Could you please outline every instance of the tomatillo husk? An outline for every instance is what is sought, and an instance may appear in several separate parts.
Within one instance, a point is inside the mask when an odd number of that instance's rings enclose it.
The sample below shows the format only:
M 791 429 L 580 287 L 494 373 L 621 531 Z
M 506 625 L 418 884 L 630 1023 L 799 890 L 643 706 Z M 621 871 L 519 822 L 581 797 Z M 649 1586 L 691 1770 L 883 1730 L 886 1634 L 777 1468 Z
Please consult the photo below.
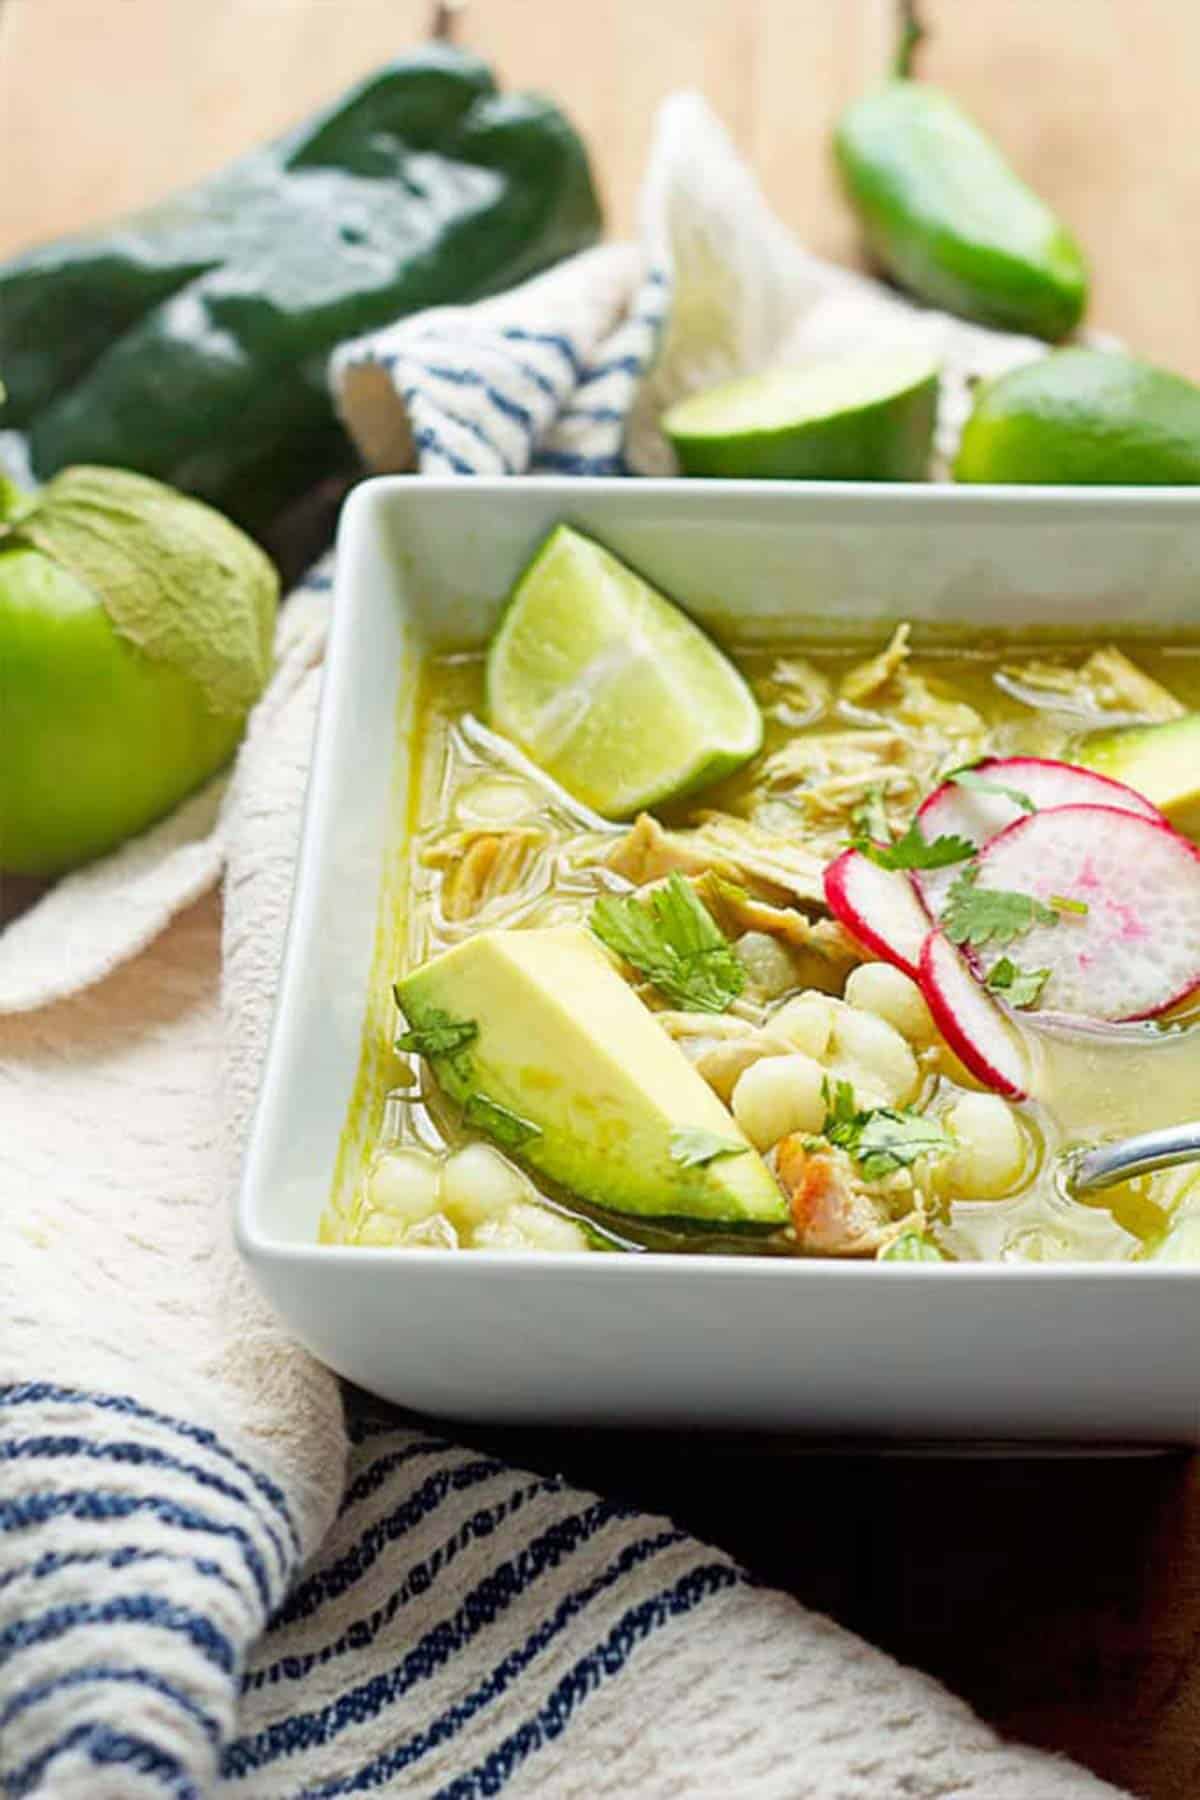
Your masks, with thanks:
M 49 876 L 102 854 L 159 819 L 230 759 L 270 671 L 279 579 L 264 553 L 223 515 L 151 479 L 113 468 L 81 467 L 66 469 L 35 494 L 0 510 L 0 871 Z

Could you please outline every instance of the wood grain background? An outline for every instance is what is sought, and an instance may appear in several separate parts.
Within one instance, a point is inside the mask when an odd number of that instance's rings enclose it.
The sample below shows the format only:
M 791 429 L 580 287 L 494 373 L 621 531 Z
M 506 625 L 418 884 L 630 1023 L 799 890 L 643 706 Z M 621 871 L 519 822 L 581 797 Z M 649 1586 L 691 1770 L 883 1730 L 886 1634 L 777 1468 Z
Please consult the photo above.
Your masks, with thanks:
M 513 1451 L 663 1509 L 744 1557 L 756 1571 L 944 1678 L 1002 1728 L 1074 1755 L 1147 1800 L 1195 1800 L 1200 1793 L 1200 1474 L 1189 1460 L 962 1462 L 797 1456 L 787 1448 L 577 1438 L 568 1443 L 522 1440 Z M 425 32 L 425 0 L 8 0 L 0 16 L 0 255 L 157 197 L 287 124 Z M 1095 266 L 1094 323 L 1118 333 L 1139 351 L 1200 378 L 1200 88 L 1200 5 L 1186 0 L 926 0 L 932 33 L 922 71 L 953 90 L 1077 231 Z M 656 102 L 678 86 L 702 88 L 752 160 L 781 216 L 818 252 L 852 260 L 855 234 L 827 170 L 825 139 L 838 108 L 883 69 L 890 37 L 889 0 L 473 0 L 463 34 L 511 82 L 557 94 L 589 138 L 615 232 L 630 229 Z
M 6 0 L 0 24 L 0 254 L 146 201 L 210 170 L 260 136 L 271 134 L 425 32 L 429 0 Z M 1093 322 L 1119 333 L 1141 352 L 1200 378 L 1200 117 L 1200 5 L 1185 0 L 925 0 L 931 32 L 922 71 L 955 92 L 1076 230 L 1095 265 Z M 835 192 L 824 152 L 828 127 L 840 107 L 883 69 L 891 36 L 891 0 L 471 0 L 463 35 L 512 82 L 558 95 L 589 138 L 616 232 L 629 230 L 656 103 L 670 90 L 690 85 L 705 91 L 758 171 L 781 214 L 816 251 L 851 258 L 853 227 Z

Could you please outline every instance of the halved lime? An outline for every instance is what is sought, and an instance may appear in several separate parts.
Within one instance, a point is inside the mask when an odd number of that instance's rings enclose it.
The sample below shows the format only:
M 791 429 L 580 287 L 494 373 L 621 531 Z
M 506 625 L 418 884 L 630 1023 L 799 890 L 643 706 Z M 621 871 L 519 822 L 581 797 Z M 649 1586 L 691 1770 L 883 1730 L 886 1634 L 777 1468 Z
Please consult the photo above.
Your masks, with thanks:
M 922 351 L 895 351 L 848 356 L 770 372 L 724 384 L 689 397 L 668 410 L 661 423 L 685 474 L 714 477 L 832 480 L 921 480 L 927 476 L 935 421 L 938 384 L 938 365 Z
M 600 545 L 566 525 L 554 528 L 516 584 L 490 648 L 487 667 L 487 703 L 491 723 L 576 797 L 608 817 L 621 818 L 693 790 L 727 775 L 760 750 L 763 732 L 762 718 L 747 684 L 726 657 L 682 611 Z

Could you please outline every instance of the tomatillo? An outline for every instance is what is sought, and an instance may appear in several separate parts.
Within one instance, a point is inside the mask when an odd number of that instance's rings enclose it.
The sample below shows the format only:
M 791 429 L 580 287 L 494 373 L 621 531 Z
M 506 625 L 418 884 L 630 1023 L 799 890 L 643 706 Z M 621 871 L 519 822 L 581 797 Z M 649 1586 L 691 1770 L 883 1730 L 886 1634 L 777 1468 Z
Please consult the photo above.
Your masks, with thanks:
M 114 468 L 67 468 L 32 496 L 0 494 L 0 872 L 51 876 L 109 850 L 161 817 L 230 759 L 270 671 L 278 581 L 273 565 L 255 544 L 218 512 L 151 479 Z

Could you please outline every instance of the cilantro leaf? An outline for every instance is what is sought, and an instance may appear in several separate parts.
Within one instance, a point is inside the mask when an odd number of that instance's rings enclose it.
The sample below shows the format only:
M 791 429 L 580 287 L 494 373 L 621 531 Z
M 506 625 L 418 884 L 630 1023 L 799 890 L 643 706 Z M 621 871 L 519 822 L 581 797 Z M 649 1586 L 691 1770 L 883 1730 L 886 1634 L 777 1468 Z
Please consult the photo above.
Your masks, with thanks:
M 743 988 L 746 974 L 730 943 L 688 883 L 677 872 L 671 874 L 666 885 L 651 892 L 646 898 L 602 896 L 595 902 L 588 922 L 598 940 L 642 973 L 673 1003 L 688 1010 L 722 1013 Z
M 968 765 L 951 773 L 946 779 L 963 788 L 1008 799 L 1026 813 L 1033 814 L 1039 809 L 1027 794 L 1020 790 L 991 780 L 978 774 Z
M 857 1109 L 851 1083 L 838 1080 L 830 1097 L 827 1083 L 825 1089 L 827 1114 L 822 1133 L 829 1142 L 845 1150 L 858 1162 L 864 1179 L 872 1182 L 911 1165 L 925 1155 L 944 1155 L 955 1149 L 954 1141 L 939 1122 L 911 1108 L 879 1108 L 863 1111 Z
M 987 974 L 985 985 L 1002 994 L 1014 1008 L 1027 1008 L 1036 1004 L 1051 973 L 1049 969 L 1024 970 L 1006 956 L 1000 958 Z
M 959 774 L 976 770 L 989 758 L 987 754 L 981 752 L 975 756 L 955 765 L 949 769 L 941 769 L 938 778 L 942 783 L 949 781 Z
M 992 945 L 1003 947 L 1039 924 L 1053 925 L 1059 922 L 1058 913 L 1032 896 L 1014 891 L 977 887 L 978 865 L 972 865 L 959 875 L 949 890 L 941 922 L 945 934 L 953 943 L 981 947 Z
M 848 1080 L 839 1079 L 831 1085 L 826 1076 L 822 1081 L 821 1093 L 827 1109 L 825 1122 L 822 1128 L 823 1134 L 828 1138 L 833 1125 L 852 1125 L 859 1117 L 853 1086 Z
M 894 1239 L 878 1253 L 876 1260 L 889 1261 L 909 1261 L 942 1262 L 947 1260 L 933 1242 L 918 1231 L 906 1231 Z
M 945 835 L 927 841 L 920 829 L 918 819 L 914 817 L 902 835 L 894 842 L 884 806 L 884 787 L 877 783 L 870 788 L 851 814 L 850 844 L 880 867 L 890 870 L 936 869 L 966 860 L 975 854 L 976 846 L 961 836 Z
M 915 818 L 901 837 L 893 843 L 881 843 L 865 837 L 856 837 L 853 845 L 878 866 L 888 870 L 929 870 L 944 867 L 967 860 L 976 854 L 977 846 L 965 838 L 954 835 L 943 835 L 931 840 L 925 839 Z
M 882 783 L 874 783 L 866 791 L 863 798 L 851 812 L 851 832 L 852 842 L 861 847 L 863 842 L 887 845 L 891 839 L 891 829 L 887 816 L 884 801 L 884 787 Z
M 394 1044 L 395 1050 L 410 1052 L 429 1058 L 454 1054 L 476 1039 L 479 1029 L 478 1024 L 471 1020 L 458 1020 L 440 1009 L 429 1008 L 421 1024 L 399 1034 Z M 399 990 L 395 987 L 396 1004 L 402 1006 Z
M 464 1120 L 467 1125 L 477 1127 L 505 1149 L 516 1150 L 531 1140 L 543 1136 L 541 1127 L 479 1093 L 469 1096 L 464 1108 Z
M 902 1168 L 909 1167 L 925 1155 L 945 1155 L 954 1148 L 953 1140 L 939 1123 L 910 1108 L 899 1109 L 881 1108 L 869 1114 L 859 1130 L 851 1150 L 867 1181 L 878 1180 Z
M 686 1167 L 702 1167 L 720 1158 L 744 1155 L 748 1153 L 749 1146 L 720 1136 L 704 1129 L 683 1127 L 672 1131 L 669 1142 L 671 1159 Z

